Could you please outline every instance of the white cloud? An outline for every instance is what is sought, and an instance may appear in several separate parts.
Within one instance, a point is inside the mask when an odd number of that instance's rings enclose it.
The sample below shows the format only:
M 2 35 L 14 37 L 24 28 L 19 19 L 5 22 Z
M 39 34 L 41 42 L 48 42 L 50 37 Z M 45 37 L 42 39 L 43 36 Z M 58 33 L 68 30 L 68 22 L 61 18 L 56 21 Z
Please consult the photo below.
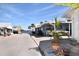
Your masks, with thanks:
M 20 11 L 16 8 L 15 8 L 12 6 L 7 5 L 6 7 L 5 5 L 1 7 L 5 10 L 9 10 L 8 11 L 15 14 L 19 16 L 23 16 L 25 14 L 21 13 L 21 11 Z
M 52 18 L 58 15 L 58 14 L 62 14 L 60 13 L 64 14 L 64 12 L 65 12 L 70 8 L 63 8 L 65 9 L 61 9 L 61 11 L 59 10 L 53 13 L 45 15 L 45 16 L 40 17 L 38 18 L 43 18 L 52 17 Z M 58 16 L 63 16 L 61 15 L 60 15 Z
M 51 5 L 48 6 L 40 9 L 35 10 L 27 14 L 29 14 L 38 13 L 44 11 L 45 11 L 51 8 L 55 7 L 55 6 L 51 4 Z M 38 7 L 39 7 L 39 6 L 38 5 Z
M 17 17 L 20 17 L 22 19 L 26 17 L 26 18 L 31 19 L 37 19 L 35 18 L 30 16 L 33 15 L 35 13 L 37 13 L 48 10 L 49 9 L 54 7 L 52 4 L 49 6 L 36 10 L 32 11 L 33 12 L 24 13 L 20 11 L 20 10 L 16 8 L 11 5 L 7 4 L 9 5 L 4 4 L 3 6 L 2 4 L 2 8 L 5 10 L 7 10 L 13 14 L 11 14 L 5 13 L 5 16 L 9 18 L 15 18 L 10 15 L 13 15 Z M 38 7 L 39 7 L 39 6 L 38 5 Z
M 18 17 L 22 19 L 23 20 L 26 16 L 27 20 L 30 19 L 36 19 L 32 17 L 24 13 L 23 13 L 18 9 L 14 7 L 9 5 L 10 4 L 6 5 L 5 4 L 1 6 L 3 10 L 3 16 L 4 16 L 9 19 L 14 19 L 15 17 L 19 18 Z M 4 12 L 4 11 L 8 11 L 9 12 Z M 10 12 L 12 13 L 7 13 Z
M 12 15 L 7 13 L 5 13 L 4 16 L 6 18 L 12 18 Z

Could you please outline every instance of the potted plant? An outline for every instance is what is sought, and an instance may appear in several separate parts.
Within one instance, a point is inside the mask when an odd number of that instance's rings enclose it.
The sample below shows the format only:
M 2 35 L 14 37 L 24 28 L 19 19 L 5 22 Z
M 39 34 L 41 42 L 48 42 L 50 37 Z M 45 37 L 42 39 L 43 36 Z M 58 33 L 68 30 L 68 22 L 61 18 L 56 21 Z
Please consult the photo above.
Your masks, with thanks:
M 52 45 L 55 45 L 60 44 L 59 34 L 57 32 L 53 32 L 53 38 L 55 39 L 52 39 Z

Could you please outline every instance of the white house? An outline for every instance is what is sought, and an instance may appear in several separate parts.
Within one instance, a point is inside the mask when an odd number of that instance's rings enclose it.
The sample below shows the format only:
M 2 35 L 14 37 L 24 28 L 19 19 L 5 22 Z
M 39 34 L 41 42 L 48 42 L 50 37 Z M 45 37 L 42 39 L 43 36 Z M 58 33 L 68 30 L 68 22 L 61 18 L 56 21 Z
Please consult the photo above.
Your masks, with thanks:
M 0 23 L 0 35 L 4 35 L 5 36 L 17 33 L 17 34 L 21 33 L 21 29 L 22 30 L 20 26 L 14 26 L 10 23 Z
M 0 35 L 9 35 L 13 33 L 12 30 L 12 24 L 10 23 L 0 23 Z
M 38 24 L 35 29 L 36 33 L 37 33 L 41 30 L 45 36 L 48 35 L 49 35 L 49 31 L 51 30 L 55 30 L 56 29 L 58 31 L 63 31 L 63 30 L 68 33 L 69 31 L 70 36 L 72 34 L 71 31 L 72 31 L 71 26 L 72 23 L 67 21 L 66 19 L 68 18 L 61 18 L 59 19 L 58 17 L 58 21 L 61 21 L 62 26 L 58 27 L 60 28 L 55 28 L 55 20 L 53 20 L 53 21 L 41 24 Z
M 72 22 L 72 38 L 78 41 L 79 43 L 79 8 L 77 9 L 72 9 L 65 13 L 64 17 L 69 18 Z
M 12 29 L 14 34 L 20 34 L 22 30 L 20 26 L 13 26 Z

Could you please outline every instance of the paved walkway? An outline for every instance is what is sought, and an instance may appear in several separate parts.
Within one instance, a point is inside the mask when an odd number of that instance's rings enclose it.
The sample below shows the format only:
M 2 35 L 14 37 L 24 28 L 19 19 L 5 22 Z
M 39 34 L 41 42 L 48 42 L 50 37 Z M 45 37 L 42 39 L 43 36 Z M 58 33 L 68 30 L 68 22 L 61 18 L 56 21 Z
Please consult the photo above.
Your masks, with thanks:
M 62 40 L 61 42 L 63 43 L 61 45 L 66 48 L 71 50 L 70 55 L 73 56 L 79 56 L 79 51 L 78 53 L 79 49 L 79 45 L 77 46 L 75 46 L 71 45 L 69 40 Z M 50 37 L 39 37 L 39 38 L 32 36 L 32 38 L 36 43 L 38 46 L 41 40 L 42 42 L 45 40 L 50 40 Z M 47 47 L 48 47 L 49 44 L 48 41 L 46 43 L 48 44 L 42 45 L 41 49 L 43 49 L 45 46 L 45 49 L 42 51 L 44 52 L 46 48 Z M 44 44 L 45 43 L 43 43 L 43 44 Z M 50 51 L 50 50 L 49 49 L 49 51 Z
M 6 36 L 7 37 L 0 36 L 0 56 L 41 56 L 41 55 L 37 47 L 38 47 L 34 41 L 30 38 L 30 35 L 26 34 L 14 34 L 16 35 Z
M 51 37 L 38 37 L 38 38 L 34 36 L 31 36 L 34 41 L 35 41 L 38 46 L 40 42 L 40 41 L 49 40 L 51 40 Z

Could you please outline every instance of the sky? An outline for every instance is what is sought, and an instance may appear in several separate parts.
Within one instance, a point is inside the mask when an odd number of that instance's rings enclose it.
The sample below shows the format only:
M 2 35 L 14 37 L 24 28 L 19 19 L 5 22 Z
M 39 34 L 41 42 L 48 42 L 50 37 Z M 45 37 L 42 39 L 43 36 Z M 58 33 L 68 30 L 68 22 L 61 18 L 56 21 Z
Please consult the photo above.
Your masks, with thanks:
M 37 24 L 41 22 L 42 21 L 46 21 L 44 20 L 48 21 L 53 20 L 54 17 L 61 17 L 69 8 L 70 7 L 62 6 L 57 6 L 52 3 L 8 3 L 10 4 L 6 3 L 7 4 L 2 3 L 1 5 L 0 3 L 0 22 L 6 23 L 10 23 L 14 25 L 20 26 L 24 29 L 27 29 L 29 25 L 33 24 L 31 23 Z

